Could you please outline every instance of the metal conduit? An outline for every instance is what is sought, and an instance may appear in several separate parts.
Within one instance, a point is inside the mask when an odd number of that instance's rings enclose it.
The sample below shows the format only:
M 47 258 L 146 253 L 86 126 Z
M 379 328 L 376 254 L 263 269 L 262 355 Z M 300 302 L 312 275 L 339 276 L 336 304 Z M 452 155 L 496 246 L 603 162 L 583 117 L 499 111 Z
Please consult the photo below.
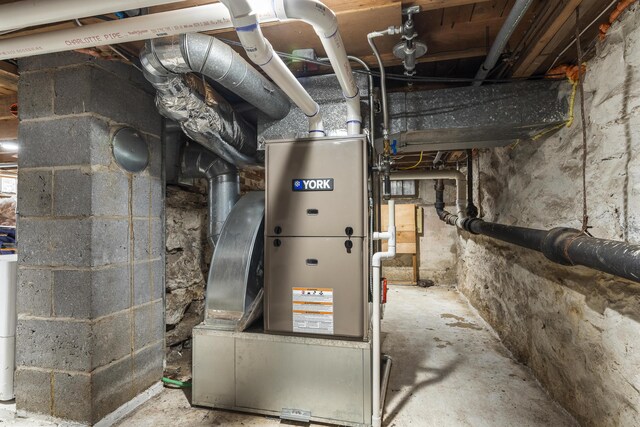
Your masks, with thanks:
M 507 43 L 534 0 L 517 0 L 506 19 L 495 40 L 484 62 L 476 74 L 473 86 L 481 86 L 489 73 L 495 66 L 503 52 Z

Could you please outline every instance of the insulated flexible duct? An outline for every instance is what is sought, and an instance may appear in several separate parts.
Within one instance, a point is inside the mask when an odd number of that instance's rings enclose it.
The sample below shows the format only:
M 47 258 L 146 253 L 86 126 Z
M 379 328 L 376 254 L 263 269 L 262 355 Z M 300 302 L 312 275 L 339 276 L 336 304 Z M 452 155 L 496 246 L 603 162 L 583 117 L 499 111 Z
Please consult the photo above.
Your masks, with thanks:
M 155 56 L 147 61 L 148 65 L 155 66 L 153 73 L 166 75 L 167 71 L 177 74 L 196 72 L 210 78 L 245 100 L 263 112 L 272 119 L 277 120 L 284 118 L 289 113 L 290 107 L 289 99 L 272 83 L 259 73 L 228 45 L 210 36 L 197 33 L 186 34 L 148 41 L 146 54 Z
M 224 98 L 211 89 L 208 85 L 204 84 L 202 89 L 206 95 L 202 95 L 188 85 L 182 75 L 172 73 L 163 68 L 156 56 L 151 54 L 146 47 L 141 54 L 141 61 L 146 79 L 157 89 L 156 104 L 160 113 L 164 116 L 179 123 L 184 132 L 191 138 L 204 146 L 228 162 L 239 167 L 258 164 L 257 147 L 257 138 L 255 129 L 240 116 Z

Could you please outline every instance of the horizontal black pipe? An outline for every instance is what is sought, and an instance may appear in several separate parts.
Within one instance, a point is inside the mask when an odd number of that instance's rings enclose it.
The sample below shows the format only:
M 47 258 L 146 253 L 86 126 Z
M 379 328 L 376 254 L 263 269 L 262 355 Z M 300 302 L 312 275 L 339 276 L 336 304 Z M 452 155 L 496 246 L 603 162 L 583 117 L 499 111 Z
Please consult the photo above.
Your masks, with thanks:
M 465 224 L 469 231 L 474 234 L 480 234 L 530 249 L 539 251 L 548 231 L 513 226 L 509 226 L 477 220 L 478 221 L 469 221 Z
M 479 234 L 541 252 L 550 260 L 559 264 L 572 266 L 580 265 L 640 283 L 640 246 L 623 242 L 595 238 L 587 235 L 578 230 L 567 228 L 555 228 L 548 231 L 486 222 L 480 219 L 464 220 L 462 228 L 474 234 Z
M 640 245 L 591 237 L 579 230 L 567 228 L 556 228 L 549 230 L 543 230 L 486 222 L 477 218 L 462 219 L 446 211 L 443 199 L 444 186 L 442 180 L 438 180 L 435 185 L 436 195 L 435 207 L 440 219 L 446 223 L 460 228 L 477 235 L 483 235 L 516 245 L 541 252 L 550 260 L 558 264 L 574 266 L 580 265 L 640 283 Z

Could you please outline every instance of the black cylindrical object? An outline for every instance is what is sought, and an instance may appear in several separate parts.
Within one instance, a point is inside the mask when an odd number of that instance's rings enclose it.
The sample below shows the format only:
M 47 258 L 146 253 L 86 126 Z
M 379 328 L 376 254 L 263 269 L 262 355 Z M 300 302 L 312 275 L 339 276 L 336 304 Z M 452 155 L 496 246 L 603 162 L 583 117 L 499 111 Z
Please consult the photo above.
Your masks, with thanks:
M 475 234 L 480 234 L 520 246 L 530 249 L 541 251 L 542 244 L 548 233 L 547 231 L 499 224 L 487 222 L 479 219 L 472 219 L 467 222 L 465 226 L 469 231 Z
M 473 151 L 470 149 L 466 150 L 467 156 L 467 209 L 466 213 L 468 218 L 476 218 L 478 215 L 478 208 L 474 205 L 473 198 Z
M 580 265 L 627 279 L 636 282 L 640 282 L 640 246 L 623 242 L 594 238 L 583 233 L 579 230 L 567 228 L 555 228 L 549 231 L 486 222 L 478 219 L 465 221 L 464 228 L 474 234 L 479 234 L 541 252 L 550 260 L 558 264 L 574 266 Z
M 580 265 L 640 283 L 640 246 L 623 242 L 595 238 L 587 235 L 579 230 L 568 228 L 556 228 L 549 230 L 543 230 L 486 222 L 477 218 L 473 218 L 461 220 L 457 217 L 444 210 L 445 205 L 443 199 L 444 184 L 442 180 L 438 180 L 435 185 L 436 197 L 435 208 L 440 219 L 449 225 L 456 225 L 460 228 L 477 235 L 483 235 L 543 253 L 550 260 L 561 265 Z
M 555 231 L 557 234 L 554 240 L 557 251 L 554 255 L 561 255 L 566 263 L 570 265 L 582 265 L 640 283 L 640 246 L 624 242 L 595 238 L 584 234 L 577 230 L 555 229 L 550 231 L 548 239 L 549 241 Z

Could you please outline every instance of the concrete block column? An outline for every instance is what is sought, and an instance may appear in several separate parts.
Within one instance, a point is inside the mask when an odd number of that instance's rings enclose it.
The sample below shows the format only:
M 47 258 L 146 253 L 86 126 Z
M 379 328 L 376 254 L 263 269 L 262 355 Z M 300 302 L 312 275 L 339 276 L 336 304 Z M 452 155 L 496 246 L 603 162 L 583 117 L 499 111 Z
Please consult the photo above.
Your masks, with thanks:
M 136 69 L 123 64 L 105 61 L 74 53 L 30 57 L 20 61 L 19 99 L 20 117 L 19 139 L 20 145 L 18 185 L 18 248 L 19 260 L 16 400 L 18 411 L 43 414 L 90 425 L 94 424 L 160 380 L 162 375 L 164 352 L 164 188 L 160 136 L 161 121 L 153 101 L 153 92 Z M 128 174 L 116 164 L 111 153 L 111 135 L 122 126 L 134 127 L 149 144 L 150 162 L 145 172 Z

